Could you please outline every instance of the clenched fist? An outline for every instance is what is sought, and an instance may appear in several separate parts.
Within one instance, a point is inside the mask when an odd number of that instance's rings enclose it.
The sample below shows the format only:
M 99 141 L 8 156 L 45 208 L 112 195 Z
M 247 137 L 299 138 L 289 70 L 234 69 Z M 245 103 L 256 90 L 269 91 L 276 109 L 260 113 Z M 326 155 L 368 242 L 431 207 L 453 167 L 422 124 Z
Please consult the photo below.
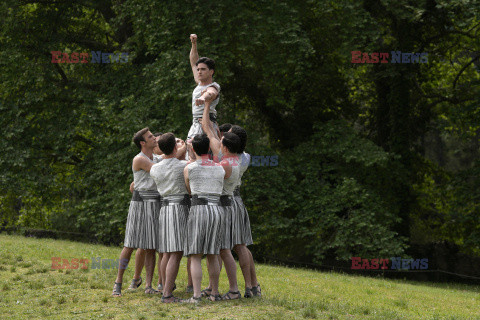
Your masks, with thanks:
M 190 38 L 192 44 L 196 44 L 197 40 L 197 36 L 196 34 L 192 34 L 191 33 Z

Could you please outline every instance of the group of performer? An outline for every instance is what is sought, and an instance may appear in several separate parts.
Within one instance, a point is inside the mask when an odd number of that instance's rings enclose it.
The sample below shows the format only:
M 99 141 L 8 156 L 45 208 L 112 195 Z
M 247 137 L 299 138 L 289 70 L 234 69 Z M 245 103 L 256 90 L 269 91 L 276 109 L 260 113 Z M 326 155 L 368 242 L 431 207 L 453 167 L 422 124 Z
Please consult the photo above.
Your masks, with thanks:
M 252 255 L 247 246 L 253 243 L 248 213 L 240 196 L 239 189 L 242 177 L 250 162 L 250 155 L 245 152 L 247 135 L 244 129 L 236 125 L 225 124 L 219 127 L 216 121 L 216 110 L 220 97 L 220 85 L 212 80 L 216 66 L 213 60 L 205 57 L 199 58 L 197 50 L 197 35 L 191 34 L 190 38 L 192 46 L 190 53 L 190 62 L 197 85 L 193 92 L 192 99 L 193 122 L 188 134 L 186 142 L 178 138 L 172 133 L 154 134 L 147 128 L 137 131 L 132 140 L 141 152 L 133 158 L 132 167 L 134 179 L 131 186 L 132 195 L 126 225 L 124 245 L 119 261 L 129 261 L 134 249 L 138 249 L 135 255 L 135 274 L 129 289 L 136 289 L 143 283 L 140 276 L 144 265 L 146 270 L 146 294 L 162 293 L 162 303 L 185 302 L 195 303 L 205 297 L 213 301 L 237 299 L 242 297 L 237 284 L 236 265 L 231 250 L 236 252 L 245 282 L 245 297 L 261 296 L 261 289 L 257 279 Z M 188 257 L 187 267 L 188 277 L 187 292 L 193 292 L 193 296 L 186 300 L 177 299 L 172 293 L 176 287 L 175 282 L 182 256 Z M 221 296 L 219 292 L 219 277 L 223 260 L 229 283 L 229 291 Z M 113 291 L 113 296 L 121 296 L 122 281 L 126 266 L 123 262 L 119 267 Z M 202 272 L 201 259 L 206 254 L 209 283 L 208 288 L 201 289 Z M 159 255 L 158 266 L 159 277 L 157 291 L 152 286 L 157 251 Z

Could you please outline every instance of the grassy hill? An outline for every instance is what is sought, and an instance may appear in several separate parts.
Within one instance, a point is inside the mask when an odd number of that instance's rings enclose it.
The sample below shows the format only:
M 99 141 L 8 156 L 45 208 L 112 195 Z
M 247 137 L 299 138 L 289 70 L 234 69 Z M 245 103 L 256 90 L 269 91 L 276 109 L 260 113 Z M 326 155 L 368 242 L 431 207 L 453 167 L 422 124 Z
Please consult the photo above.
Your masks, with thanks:
M 29 238 L 0 234 L 0 319 L 158 319 L 162 318 L 179 319 L 305 319 L 480 319 L 480 290 L 479 286 L 423 283 L 364 277 L 263 265 L 256 266 L 264 297 L 260 299 L 247 299 L 217 302 L 204 302 L 197 306 L 182 304 L 162 304 L 159 296 L 146 296 L 141 289 L 131 293 L 124 289 L 124 295 L 119 298 L 112 297 L 111 293 L 117 269 L 92 269 L 92 258 L 117 259 L 121 248 L 57 240 Z M 87 259 L 91 262 L 86 270 L 78 269 L 52 270 L 52 257 Z M 190 297 L 184 291 L 186 284 L 186 259 L 182 259 L 175 295 L 184 298 Z M 220 287 L 222 294 L 228 290 L 228 281 L 222 269 Z M 124 288 L 127 288 L 133 274 L 133 268 L 130 264 L 124 279 Z M 239 284 L 243 292 L 244 286 L 240 269 L 238 269 Z M 208 282 L 204 265 L 204 285 Z

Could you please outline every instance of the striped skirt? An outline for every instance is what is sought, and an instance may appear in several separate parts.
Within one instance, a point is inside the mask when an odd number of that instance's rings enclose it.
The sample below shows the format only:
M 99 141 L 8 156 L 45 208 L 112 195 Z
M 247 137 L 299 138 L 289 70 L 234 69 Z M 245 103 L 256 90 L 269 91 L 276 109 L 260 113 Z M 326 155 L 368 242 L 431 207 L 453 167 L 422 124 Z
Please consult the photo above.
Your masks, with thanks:
M 220 249 L 232 249 L 232 226 L 233 204 L 233 197 L 231 196 L 222 195 L 220 198 L 222 209 L 222 225 L 224 228 L 224 235 L 222 239 Z
M 194 195 L 192 199 L 192 205 L 190 209 L 187 224 L 186 237 L 184 253 L 185 257 L 192 254 L 219 254 L 220 249 L 224 235 L 224 229 L 222 216 L 223 212 L 222 206 L 220 204 L 219 196 L 203 196 L 197 197 Z
M 159 213 L 161 205 L 159 192 L 155 191 L 138 191 L 134 190 L 129 209 L 126 226 L 124 243 L 124 247 L 132 248 L 155 249 L 158 247 L 158 237 L 159 227 L 158 223 Z
M 241 197 L 237 191 L 233 198 L 232 209 L 233 207 L 232 214 L 232 243 L 231 241 L 232 248 L 238 244 L 242 244 L 249 245 L 253 244 L 250 222 L 248 212 L 243 202 Z
M 184 250 L 185 242 L 187 221 L 189 210 L 189 205 L 190 201 L 188 195 L 170 195 L 162 198 L 162 206 L 160 210 L 159 219 L 160 231 L 158 241 L 159 246 L 156 250 L 162 253 L 167 252 L 176 252 Z

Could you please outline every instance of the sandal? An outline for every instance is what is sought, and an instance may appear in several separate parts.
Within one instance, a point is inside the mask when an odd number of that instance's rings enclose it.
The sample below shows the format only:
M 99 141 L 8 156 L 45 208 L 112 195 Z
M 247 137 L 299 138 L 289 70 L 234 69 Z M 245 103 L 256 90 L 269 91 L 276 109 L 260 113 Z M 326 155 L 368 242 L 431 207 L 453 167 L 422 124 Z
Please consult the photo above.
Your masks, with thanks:
M 189 299 L 183 300 L 180 302 L 185 303 L 194 303 L 196 304 L 202 302 L 202 301 L 201 297 L 195 297 L 193 296 Z
M 209 297 L 210 300 L 213 301 L 221 301 L 222 299 L 223 298 L 219 295 L 221 294 L 213 295 L 211 294 Z
M 167 297 L 163 296 L 161 299 L 161 302 L 164 303 L 175 303 L 182 302 L 182 300 L 178 298 L 173 296 L 174 295 L 171 295 Z M 168 301 L 165 300 L 172 299 L 170 298 L 174 298 L 172 300 Z
M 160 282 L 160 284 L 158 284 L 157 289 L 157 291 L 163 291 L 163 286 Z
M 252 292 L 253 296 L 261 297 L 262 296 L 261 292 L 261 288 L 259 283 L 257 283 L 257 286 L 252 287 Z
M 142 278 L 141 277 L 138 279 L 132 279 L 132 281 L 128 289 L 131 290 L 135 290 L 140 287 L 140 286 L 142 282 Z
M 121 295 L 121 293 L 122 283 L 119 283 L 115 282 L 112 294 L 112 296 L 116 296 L 120 297 Z
M 229 291 L 229 292 L 225 294 L 222 296 L 222 300 L 233 300 L 242 298 L 242 296 L 240 292 L 238 290 L 237 292 Z M 232 298 L 231 294 L 232 295 L 236 295 L 236 297 Z
M 211 294 L 212 290 L 211 288 L 207 288 L 201 291 L 201 297 L 209 297 Z
M 145 294 L 159 294 L 160 292 L 154 289 L 150 286 L 149 286 L 145 288 Z
M 252 298 L 253 296 L 252 292 L 252 288 L 247 287 L 246 286 L 245 291 L 244 297 L 247 298 Z

